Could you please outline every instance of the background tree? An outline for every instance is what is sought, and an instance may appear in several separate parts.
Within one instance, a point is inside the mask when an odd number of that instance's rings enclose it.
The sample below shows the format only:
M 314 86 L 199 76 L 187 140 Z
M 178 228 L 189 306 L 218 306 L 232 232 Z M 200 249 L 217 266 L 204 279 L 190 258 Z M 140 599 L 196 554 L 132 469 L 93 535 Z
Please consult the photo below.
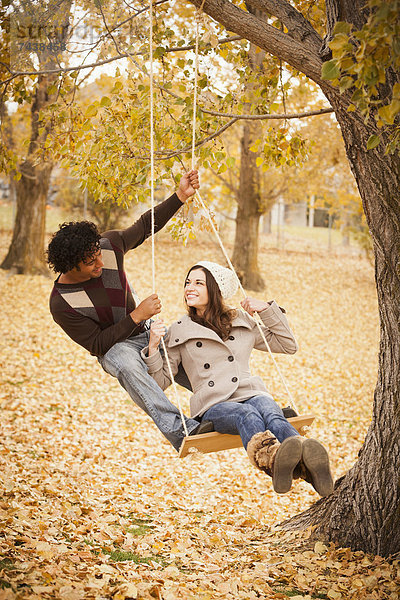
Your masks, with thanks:
M 107 202 L 97 203 L 93 198 L 86 190 L 82 190 L 78 180 L 70 177 L 67 171 L 60 169 L 53 182 L 56 188 L 56 193 L 54 199 L 54 203 L 67 213 L 69 219 L 79 220 L 83 218 L 88 219 L 95 222 L 101 232 L 113 229 L 122 228 L 122 223 L 126 221 L 127 213 L 127 207 L 116 202 L 114 198 L 110 198 Z
M 2 269 L 11 269 L 19 273 L 35 273 L 46 272 L 43 252 L 45 228 L 45 210 L 52 168 L 52 161 L 41 161 L 38 155 L 38 151 L 45 140 L 52 126 L 51 118 L 44 123 L 39 113 L 55 98 L 57 91 L 57 76 L 49 74 L 39 74 L 35 85 L 31 86 L 28 81 L 22 79 L 12 86 L 12 91 L 9 98 L 22 102 L 26 101 L 30 103 L 31 111 L 29 144 L 25 155 L 18 165 L 14 165 L 14 173 L 17 180 L 15 186 L 17 208 L 12 239 L 8 252 L 1 265 Z M 54 36 L 49 40 L 36 39 L 37 48 L 36 53 L 40 70 L 52 69 L 58 65 L 59 50 L 54 51 L 50 44 L 62 48 L 65 43 L 68 30 L 71 1 L 62 3 L 61 8 L 58 2 L 51 1 L 44 6 L 21 1 L 8 20 L 8 39 L 15 44 L 10 38 L 14 19 L 28 29 L 49 19 L 52 23 Z M 31 51 L 27 51 L 25 61 L 29 67 Z M 17 48 L 14 52 L 19 52 L 23 55 L 24 51 Z M 42 20 L 37 12 L 42 10 Z M 10 135 L 6 141 L 10 145 Z M 3 94 L 3 103 L 5 103 L 5 94 Z M 8 145 L 10 151 L 12 146 Z
M 131 70 L 127 82 L 117 69 L 115 85 L 111 86 L 110 94 L 83 108 L 74 91 L 86 81 L 82 64 L 73 72 L 62 63 L 57 71 L 42 75 L 48 77 L 61 76 L 56 97 L 46 102 L 40 117 L 47 127 L 41 127 L 42 137 L 36 147 L 35 164 L 39 165 L 39 159 L 48 166 L 58 159 L 63 166 L 72 168 L 72 175 L 79 178 L 82 187 L 97 201 L 107 203 L 112 199 L 123 206 L 134 200 L 146 200 L 149 170 L 148 71 L 147 9 L 127 7 L 111 0 L 95 4 L 77 4 L 84 13 L 83 17 L 97 33 L 98 39 L 88 44 L 88 51 L 98 57 L 94 66 L 127 56 Z M 166 5 L 161 3 L 155 12 L 155 56 L 159 63 L 156 85 L 157 91 L 156 137 L 157 153 L 157 186 L 165 185 L 166 179 L 179 177 L 191 147 L 193 76 L 193 60 L 188 52 L 193 46 L 193 19 L 188 17 L 188 5 L 178 5 L 173 15 L 168 14 Z M 269 103 L 259 92 L 259 83 L 273 98 L 277 79 L 269 72 L 277 69 L 275 64 L 253 73 L 253 79 L 248 77 L 248 50 L 245 42 L 238 53 L 228 38 L 219 40 L 217 27 L 207 27 L 201 49 L 200 100 L 204 107 L 244 110 L 241 94 L 252 87 L 252 111 L 266 111 Z M 238 269 L 247 279 L 246 284 L 255 287 L 260 286 L 260 276 L 256 269 L 257 227 L 253 226 L 260 215 L 260 209 L 248 211 L 248 198 L 260 196 L 256 186 L 244 184 L 244 178 L 255 182 L 259 177 L 258 170 L 260 156 L 253 157 L 254 150 L 242 154 L 249 164 L 256 162 L 248 179 L 249 170 L 242 170 L 241 202 L 237 217 L 238 241 L 248 229 L 250 217 L 255 234 L 236 258 Z M 214 140 L 238 119 L 231 119 L 227 124 L 211 111 L 203 112 L 203 107 L 198 109 L 196 139 L 198 164 L 221 172 L 227 168 L 226 154 L 220 142 Z M 34 230 L 40 230 L 41 224 L 31 219 L 32 227 L 21 236 L 17 219 L 13 240 L 4 267 L 10 267 L 13 262 L 19 271 L 34 267 L 32 262 L 23 267 L 15 258 L 16 253 L 27 255 L 26 248 Z M 279 129 L 269 127 L 265 144 L 256 136 L 253 140 L 277 162 L 282 160 L 281 144 L 284 136 Z M 221 90 L 220 81 L 214 81 L 213 72 L 224 63 L 230 90 Z M 174 235 L 187 238 L 189 220 L 176 220 Z M 250 144 L 249 131 L 264 132 L 255 122 L 246 125 L 246 140 Z M 284 141 L 293 159 L 296 144 Z M 72 89 L 74 102 L 66 102 L 67 89 Z M 207 226 L 207 220 L 200 216 L 195 227 Z M 253 49 L 253 64 L 264 56 Z M 26 70 L 12 76 L 17 79 L 31 72 Z M 172 26 L 177 18 L 180 24 L 178 33 Z M 29 208 L 18 212 L 22 215 L 29 212 Z M 259 77 L 266 70 L 263 83 Z M 65 63 L 72 52 L 67 51 Z M 49 135 L 50 122 L 53 133 Z M 200 209 L 195 205 L 194 214 Z
M 232 261 L 243 285 L 251 289 L 260 290 L 264 288 L 264 282 L 259 272 L 258 259 L 258 245 L 259 223 L 262 212 L 261 205 L 262 201 L 261 174 L 257 163 L 260 153 L 252 151 L 252 147 L 263 137 L 262 126 L 261 122 L 253 121 L 244 121 L 241 127 L 240 152 L 240 175 L 237 193 L 237 206 L 235 238 Z M 263 73 L 264 52 L 258 52 L 254 45 L 250 44 L 248 55 L 248 63 L 249 77 L 245 81 L 244 89 L 245 99 L 244 106 L 245 112 L 252 113 L 251 100 L 255 101 L 256 93 L 257 79 Z

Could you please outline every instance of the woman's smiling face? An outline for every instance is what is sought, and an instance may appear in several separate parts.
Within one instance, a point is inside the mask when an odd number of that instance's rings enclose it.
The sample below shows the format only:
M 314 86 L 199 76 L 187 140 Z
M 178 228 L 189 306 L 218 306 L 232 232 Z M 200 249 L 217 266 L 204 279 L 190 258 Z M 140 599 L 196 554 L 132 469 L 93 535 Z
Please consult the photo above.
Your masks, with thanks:
M 185 281 L 184 297 L 188 307 L 192 307 L 196 310 L 197 314 L 201 315 L 207 306 L 209 299 L 205 273 L 201 268 L 190 271 Z

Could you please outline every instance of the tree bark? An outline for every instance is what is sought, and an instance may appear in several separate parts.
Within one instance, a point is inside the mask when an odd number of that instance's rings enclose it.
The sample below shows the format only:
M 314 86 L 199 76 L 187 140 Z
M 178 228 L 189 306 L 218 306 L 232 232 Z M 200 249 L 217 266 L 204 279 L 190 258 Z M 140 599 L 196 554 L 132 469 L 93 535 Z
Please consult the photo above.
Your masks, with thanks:
M 400 186 L 400 156 L 387 154 L 378 149 L 366 151 L 369 135 L 379 133 L 372 118 L 367 124 L 359 111 L 347 112 L 352 89 L 341 95 L 331 83 L 321 79 L 322 62 L 315 49 L 315 38 L 309 35 L 309 27 L 302 25 L 302 19 L 286 0 L 251 0 L 253 6 L 265 4 L 270 12 L 284 22 L 290 17 L 291 21 L 287 27 L 288 33 L 273 33 L 253 15 L 249 15 L 226 0 L 204 0 L 204 11 L 234 32 L 288 63 L 319 84 L 334 110 L 341 129 L 350 166 L 357 182 L 374 245 L 376 282 L 381 328 L 378 379 L 375 391 L 372 422 L 356 463 L 348 473 L 336 483 L 335 491 L 330 497 L 320 500 L 307 511 L 285 524 L 285 528 L 296 528 L 313 525 L 313 538 L 331 540 L 342 546 L 386 556 L 400 553 L 400 302 L 400 204 L 398 194 Z M 327 33 L 321 54 L 326 58 L 327 45 L 336 21 L 345 20 L 358 29 L 367 21 L 367 11 L 363 0 L 327 0 Z M 379 88 L 382 99 L 390 97 L 393 84 L 400 81 L 399 73 L 387 70 L 387 83 Z M 306 37 L 303 45 L 296 39 L 302 29 Z M 295 35 L 290 31 L 293 19 L 298 24 Z M 196 5 L 202 4 L 202 0 L 191 0 Z
M 240 181 L 237 197 L 238 205 L 236 219 L 236 228 L 234 248 L 232 261 L 244 287 L 258 291 L 264 289 L 264 282 L 259 271 L 258 260 L 258 243 L 261 199 L 260 194 L 260 176 L 259 169 L 256 164 L 257 153 L 251 152 L 250 148 L 257 138 L 258 124 L 250 122 L 244 122 L 241 144 Z

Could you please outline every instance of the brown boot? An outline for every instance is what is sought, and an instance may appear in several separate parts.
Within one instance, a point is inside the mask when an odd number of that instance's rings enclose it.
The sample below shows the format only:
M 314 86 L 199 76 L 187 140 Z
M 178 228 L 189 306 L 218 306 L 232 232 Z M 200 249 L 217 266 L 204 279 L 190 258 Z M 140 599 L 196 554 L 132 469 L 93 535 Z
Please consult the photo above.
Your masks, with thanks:
M 320 496 L 324 497 L 330 495 L 333 491 L 334 486 L 329 464 L 329 457 L 327 452 L 321 443 L 314 439 L 306 439 L 302 438 L 303 444 L 302 459 L 296 467 L 293 474 L 293 479 L 301 478 L 311 484 Z
M 271 432 L 267 431 L 255 434 L 251 439 L 247 447 L 247 453 L 252 464 L 272 477 L 274 490 L 278 493 L 287 493 L 291 488 L 294 469 L 301 459 L 302 453 L 302 444 L 300 436 L 295 436 L 285 439 L 281 445 Z

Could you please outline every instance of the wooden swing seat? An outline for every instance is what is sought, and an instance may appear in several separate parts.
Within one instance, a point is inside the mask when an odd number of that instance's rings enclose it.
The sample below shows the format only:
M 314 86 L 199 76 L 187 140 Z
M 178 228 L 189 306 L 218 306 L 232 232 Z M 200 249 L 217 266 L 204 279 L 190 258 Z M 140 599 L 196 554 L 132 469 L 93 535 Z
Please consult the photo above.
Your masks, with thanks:
M 239 448 L 243 446 L 240 436 L 238 435 L 221 434 L 217 432 L 204 433 L 206 434 L 189 436 L 185 437 L 181 446 L 178 457 L 183 458 L 191 452 L 191 449 L 195 449 L 202 453 L 210 453 L 230 449 Z M 302 415 L 293 417 L 287 419 L 297 430 L 302 436 L 304 432 L 304 428 L 310 426 L 315 419 L 315 415 Z

